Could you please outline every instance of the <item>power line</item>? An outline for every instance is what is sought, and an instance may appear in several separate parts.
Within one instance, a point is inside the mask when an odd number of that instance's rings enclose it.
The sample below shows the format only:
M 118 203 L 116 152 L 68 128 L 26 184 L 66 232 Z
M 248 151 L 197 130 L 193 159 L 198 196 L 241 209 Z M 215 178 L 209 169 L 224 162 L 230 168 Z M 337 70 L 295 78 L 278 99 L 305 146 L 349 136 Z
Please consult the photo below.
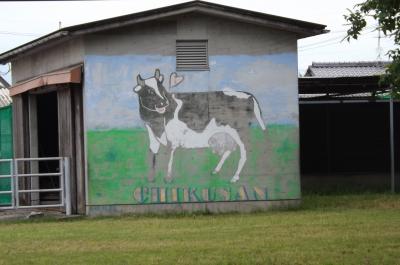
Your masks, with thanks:
M 33 33 L 29 33 L 15 32 L 4 31 L 0 31 L 0 34 L 3 35 L 7 35 L 22 36 L 26 36 L 37 37 L 41 36 L 41 35 Z
M 325 40 L 320 41 L 313 43 L 307 44 L 300 46 L 299 45 L 299 49 L 307 49 L 312 47 L 310 46 L 318 46 L 314 48 L 324 47 L 328 45 L 319 46 L 320 44 L 330 43 L 335 44 L 339 43 L 346 38 L 346 35 L 342 35 L 342 36 L 335 37 Z M 333 31 L 328 34 L 335 33 L 343 33 L 348 31 L 346 30 L 342 30 L 338 31 Z M 363 29 L 363 31 L 369 30 L 370 29 L 375 28 L 377 27 L 372 25 Z M 369 34 L 375 31 L 375 29 L 371 31 L 364 33 L 364 35 Z M 338 43 L 337 40 L 340 40 Z M 333 41 L 335 42 L 332 42 Z
M 309 50 L 316 49 L 329 46 L 341 43 L 340 41 L 338 42 L 326 43 L 328 44 L 313 47 L 309 47 L 304 49 L 299 49 L 298 51 L 300 52 Z
M 321 41 L 313 43 L 300 46 L 299 47 L 300 49 L 307 48 L 311 46 L 315 46 L 321 44 L 322 44 L 329 42 L 334 41 L 345 38 L 342 36 L 338 36 L 340 37 L 336 37 Z
M 305 51 L 313 49 L 334 45 L 342 43 L 345 37 L 336 37 L 338 38 L 334 38 L 327 40 L 303 46 L 299 46 L 299 51 Z M 372 33 L 372 31 L 370 32 L 364 34 L 364 35 Z M 336 41 L 339 40 L 340 38 L 340 41 Z M 322 45 L 319 44 L 324 44 Z

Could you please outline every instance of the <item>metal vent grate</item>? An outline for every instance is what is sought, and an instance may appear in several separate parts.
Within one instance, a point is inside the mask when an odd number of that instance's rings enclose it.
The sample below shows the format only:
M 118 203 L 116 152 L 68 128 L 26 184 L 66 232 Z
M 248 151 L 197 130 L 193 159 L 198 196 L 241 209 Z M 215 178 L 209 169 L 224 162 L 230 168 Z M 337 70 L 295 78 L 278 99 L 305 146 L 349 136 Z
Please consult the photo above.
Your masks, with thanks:
M 176 45 L 176 71 L 196 71 L 209 70 L 208 59 L 208 44 L 207 40 L 177 40 Z

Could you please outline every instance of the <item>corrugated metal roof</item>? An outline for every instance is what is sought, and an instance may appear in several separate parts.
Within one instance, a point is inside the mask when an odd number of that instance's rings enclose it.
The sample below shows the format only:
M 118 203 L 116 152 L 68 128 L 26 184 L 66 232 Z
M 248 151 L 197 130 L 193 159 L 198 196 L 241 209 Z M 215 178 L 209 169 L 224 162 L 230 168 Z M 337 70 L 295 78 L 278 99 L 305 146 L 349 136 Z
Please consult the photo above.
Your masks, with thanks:
M 374 76 L 378 76 L 384 74 L 387 66 L 391 63 L 387 61 L 372 61 L 370 62 L 339 62 L 323 63 L 319 63 L 313 62 L 311 66 L 309 66 L 305 74 L 305 77 L 327 78 L 348 77 L 357 77 Z
M 365 98 L 372 97 L 372 93 L 368 93 L 370 92 L 366 93 L 357 93 L 340 95 L 336 95 L 318 94 L 299 94 L 299 99 L 313 99 L 324 98 L 328 99 L 345 98 Z
M 12 102 L 12 100 L 9 94 L 9 90 L 0 86 L 0 107 L 5 107 L 11 104 Z
M 388 87 L 379 82 L 380 76 L 373 75 L 371 76 L 361 76 L 339 77 L 302 77 L 298 79 L 299 87 L 299 99 L 303 101 L 347 100 L 346 99 L 356 100 L 360 99 L 365 100 L 375 100 L 380 99 L 388 93 Z
M 44 86 L 48 85 L 52 85 L 70 83 L 81 83 L 82 73 L 82 65 L 80 64 L 72 67 L 66 68 L 56 71 L 40 75 L 33 78 L 20 83 L 15 84 L 9 88 L 11 97 L 21 93 Z

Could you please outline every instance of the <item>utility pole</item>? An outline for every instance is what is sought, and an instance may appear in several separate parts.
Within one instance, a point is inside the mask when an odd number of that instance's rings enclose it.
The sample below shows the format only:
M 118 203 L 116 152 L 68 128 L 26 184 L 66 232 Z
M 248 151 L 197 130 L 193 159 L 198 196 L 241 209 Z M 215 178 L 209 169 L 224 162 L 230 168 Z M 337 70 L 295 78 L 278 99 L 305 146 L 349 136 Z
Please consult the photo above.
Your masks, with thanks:
M 390 102 L 389 100 L 390 108 L 390 161 L 391 169 L 390 167 L 391 175 L 391 192 L 395 194 L 395 184 L 396 186 L 395 179 L 395 157 L 394 138 L 394 115 L 393 96 L 393 87 L 391 87 L 390 90 Z
M 378 38 L 377 53 L 377 60 L 380 61 L 382 60 L 381 53 L 382 55 L 381 39 L 381 32 L 380 25 L 378 25 Z

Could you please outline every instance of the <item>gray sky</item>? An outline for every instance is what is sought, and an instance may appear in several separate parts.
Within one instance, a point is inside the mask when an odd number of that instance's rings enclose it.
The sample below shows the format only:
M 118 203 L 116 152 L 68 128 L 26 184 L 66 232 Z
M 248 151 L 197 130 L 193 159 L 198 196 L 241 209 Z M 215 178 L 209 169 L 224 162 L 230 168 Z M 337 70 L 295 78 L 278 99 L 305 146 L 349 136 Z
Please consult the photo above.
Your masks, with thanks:
M 332 1 L 310 0 L 297 1 L 289 0 L 209 0 L 211 2 L 297 19 L 318 23 L 325 24 L 331 33 L 299 40 L 298 45 L 299 57 L 299 73 L 303 74 L 308 66 L 312 62 L 341 61 L 363 61 L 376 60 L 378 56 L 378 33 L 371 28 L 366 30 L 364 35 L 358 40 L 349 42 L 341 41 L 345 35 L 346 26 L 342 15 L 346 13 L 346 8 L 350 8 L 363 0 L 338 0 Z M 60 20 L 64 27 L 141 11 L 184 2 L 180 0 L 121 1 L 79 1 L 57 2 L 0 2 L 0 53 L 1 53 L 48 33 L 58 29 Z M 386 50 L 393 48 L 393 40 L 386 38 L 381 38 L 381 59 L 386 60 Z M 10 74 L 3 75 L 9 67 L 0 65 L 0 74 L 10 81 Z

